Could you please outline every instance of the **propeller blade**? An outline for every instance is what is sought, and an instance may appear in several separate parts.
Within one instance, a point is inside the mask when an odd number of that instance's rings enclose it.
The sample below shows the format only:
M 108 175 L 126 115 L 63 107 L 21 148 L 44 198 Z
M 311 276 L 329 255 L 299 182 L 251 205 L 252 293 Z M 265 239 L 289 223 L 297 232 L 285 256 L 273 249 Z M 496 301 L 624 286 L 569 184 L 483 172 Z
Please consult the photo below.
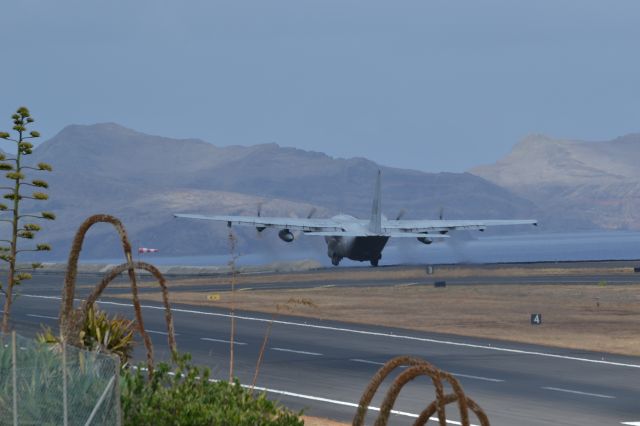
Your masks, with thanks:
M 263 202 L 259 202 L 257 206 L 257 217 L 261 217 L 261 214 Z M 256 227 L 257 235 L 260 238 L 262 234 L 262 232 L 267 228 L 263 227 Z
M 397 215 L 396 220 L 399 220 L 403 218 L 406 213 L 406 211 L 405 209 L 401 209 Z

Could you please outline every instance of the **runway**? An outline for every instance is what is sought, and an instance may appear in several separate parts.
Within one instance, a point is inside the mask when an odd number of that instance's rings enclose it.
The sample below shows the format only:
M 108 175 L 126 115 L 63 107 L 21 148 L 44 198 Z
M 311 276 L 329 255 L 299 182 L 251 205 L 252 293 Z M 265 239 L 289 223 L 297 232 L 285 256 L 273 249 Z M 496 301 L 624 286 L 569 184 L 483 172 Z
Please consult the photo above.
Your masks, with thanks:
M 368 381 L 384 361 L 398 355 L 418 356 L 457 376 L 468 395 L 480 404 L 488 414 L 492 425 L 598 425 L 640 421 L 640 358 L 569 350 L 380 327 L 287 317 L 280 317 L 274 321 L 257 385 L 292 408 L 305 408 L 307 414 L 349 422 L 355 412 L 355 407 Z M 228 378 L 228 365 L 230 318 L 228 312 L 209 308 L 175 305 L 173 310 L 179 350 L 192 353 L 195 363 L 208 365 L 216 378 Z M 23 286 L 23 294 L 14 305 L 13 318 L 16 329 L 22 334 L 33 335 L 41 323 L 55 326 L 58 316 L 61 276 L 42 276 Z M 271 316 L 247 312 L 238 312 L 235 354 L 235 372 L 242 383 L 250 384 L 265 331 L 271 320 Z M 433 390 L 427 380 L 418 380 L 404 388 L 396 405 L 397 413 L 392 416 L 392 424 L 408 424 L 433 398 Z M 168 357 L 162 308 L 159 304 L 144 304 L 143 315 L 154 344 L 157 358 Z M 133 316 L 129 302 L 106 296 L 99 302 L 103 309 Z M 453 424 L 459 418 L 453 406 L 448 412 Z M 372 405 L 379 408 L 382 393 L 378 394 Z M 95 277 L 86 277 L 86 282 L 96 283 Z M 137 356 L 142 359 L 142 353 L 138 347 Z M 374 421 L 370 412 L 369 423 Z
M 620 268 L 632 269 L 640 263 L 635 261 L 608 261 L 604 262 L 580 262 L 465 265 L 485 271 L 485 275 L 450 277 L 442 278 L 424 273 L 417 278 L 396 278 L 392 272 L 405 270 L 408 266 L 385 266 L 376 269 L 383 272 L 391 272 L 383 279 L 361 278 L 357 274 L 373 270 L 368 267 L 349 267 L 332 268 L 296 273 L 252 273 L 239 275 L 236 285 L 236 290 L 277 290 L 328 287 L 374 287 L 414 285 L 433 285 L 435 281 L 445 280 L 447 285 L 528 284 L 592 284 L 623 285 L 640 284 L 640 273 L 599 272 L 578 274 L 571 272 L 560 274 L 545 274 L 539 271 L 550 267 L 561 268 L 577 268 L 587 272 L 591 269 L 601 270 Z M 28 283 L 29 286 L 37 286 L 39 294 L 60 295 L 64 278 L 61 273 L 46 273 L 36 272 Z M 229 291 L 229 280 L 225 278 L 224 283 L 181 285 L 175 290 L 184 291 Z M 101 280 L 102 274 L 89 273 L 77 275 L 77 293 L 81 298 L 88 294 L 87 285 L 93 286 Z M 128 278 L 124 275 L 114 280 L 114 284 L 122 284 L 121 288 L 108 287 L 105 294 L 117 294 L 128 293 Z M 173 275 L 166 278 L 171 281 L 199 279 L 204 281 L 221 277 L 221 275 Z M 491 273 L 505 267 L 516 268 L 527 272 L 522 275 L 503 276 L 498 273 Z M 156 286 L 150 288 L 140 287 L 139 292 L 158 291 Z M 336 273 L 327 278 L 317 273 L 326 271 Z M 141 283 L 152 279 L 148 276 L 139 276 Z M 253 277 L 262 277 L 259 283 L 254 282 Z M 451 268 L 450 264 L 442 268 Z M 436 271 L 441 266 L 435 265 Z M 292 275 L 299 279 L 291 279 Z

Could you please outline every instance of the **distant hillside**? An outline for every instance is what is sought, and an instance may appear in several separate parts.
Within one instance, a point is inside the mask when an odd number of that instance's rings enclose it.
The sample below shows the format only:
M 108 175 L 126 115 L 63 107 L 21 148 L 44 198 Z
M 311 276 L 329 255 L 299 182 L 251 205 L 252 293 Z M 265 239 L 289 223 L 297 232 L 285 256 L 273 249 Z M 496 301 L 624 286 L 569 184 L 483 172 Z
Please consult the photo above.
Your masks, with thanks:
M 550 215 L 568 217 L 588 223 L 592 222 L 598 227 L 608 229 L 640 229 L 640 134 L 631 134 L 610 141 L 598 142 L 586 142 L 554 139 L 541 135 L 529 136 L 514 147 L 510 154 L 492 165 L 477 167 L 470 172 L 503 187 L 533 202 Z
M 383 209 L 386 216 L 393 217 L 402 209 L 407 209 L 406 218 L 435 218 L 442 206 L 447 218 L 522 218 L 535 216 L 538 212 L 533 204 L 486 180 L 468 173 L 427 173 L 383 167 L 363 158 L 337 159 L 321 153 L 281 147 L 275 144 L 223 147 L 192 139 L 173 139 L 143 134 L 114 124 L 99 124 L 88 126 L 69 126 L 34 150 L 31 162 L 45 161 L 53 165 L 55 171 L 50 174 L 51 196 L 46 208 L 55 211 L 60 219 L 47 225 L 41 237 L 53 243 L 55 250 L 52 256 L 59 259 L 66 258 L 72 236 L 81 221 L 92 213 L 112 213 L 124 220 L 135 245 L 157 247 L 166 255 L 188 255 L 226 252 L 228 247 L 226 226 L 218 224 L 172 219 L 173 212 L 254 214 L 260 202 L 265 215 L 306 215 L 313 207 L 317 208 L 316 216 L 324 217 L 341 212 L 367 217 L 370 211 L 374 176 L 379 167 L 383 172 Z M 119 256 L 115 235 L 104 225 L 91 231 L 83 252 L 86 257 Z M 273 233 L 254 241 L 255 231 L 249 230 L 240 234 L 240 250 L 247 251 L 281 243 Z M 294 241 L 301 247 L 318 244 L 318 240 L 308 237 Z M 251 237 L 251 247 L 244 244 Z

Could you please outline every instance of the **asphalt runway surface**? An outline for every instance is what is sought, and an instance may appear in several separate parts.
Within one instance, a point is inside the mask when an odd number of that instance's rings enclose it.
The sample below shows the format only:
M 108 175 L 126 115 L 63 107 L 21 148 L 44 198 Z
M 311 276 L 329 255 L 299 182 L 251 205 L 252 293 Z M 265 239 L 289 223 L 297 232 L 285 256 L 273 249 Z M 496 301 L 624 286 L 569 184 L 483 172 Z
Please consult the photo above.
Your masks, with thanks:
M 630 268 L 640 265 L 640 261 L 607 261 L 605 262 L 581 262 L 463 265 L 465 267 L 478 268 L 490 272 L 485 276 L 436 278 L 425 273 L 423 278 L 388 278 L 382 279 L 342 278 L 340 273 L 331 278 L 314 278 L 318 271 L 311 271 L 287 273 L 260 273 L 240 274 L 235 287 L 238 290 L 273 290 L 315 288 L 328 286 L 343 287 L 369 287 L 403 285 L 433 285 L 435 281 L 445 280 L 447 285 L 526 284 L 596 284 L 605 282 L 609 285 L 623 285 L 640 284 L 640 273 L 595 273 L 577 274 L 571 271 L 564 274 L 545 274 L 536 270 L 551 268 L 579 268 L 585 271 L 595 268 Z M 50 273 L 35 272 L 27 285 L 37 287 L 40 294 L 60 295 L 64 277 L 60 272 Z M 82 298 L 88 294 L 87 286 L 95 286 L 104 275 L 93 273 L 79 273 L 77 279 L 77 295 Z M 181 285 L 174 290 L 183 291 L 228 291 L 231 286 L 226 282 L 221 284 L 207 284 Z M 127 275 L 123 274 L 112 283 L 121 285 L 117 287 L 112 286 L 107 288 L 105 295 L 129 293 Z M 491 275 L 492 270 L 499 270 L 505 267 L 527 270 L 526 276 L 511 276 Z M 207 277 L 217 278 L 221 275 L 175 275 L 166 277 L 168 281 L 175 281 L 195 279 L 206 281 Z M 345 273 L 372 270 L 367 267 L 341 267 L 319 270 Z M 402 271 L 407 266 L 385 266 L 377 269 L 381 271 Z M 159 289 L 154 286 L 148 287 L 139 287 L 139 292 L 155 292 Z M 148 276 L 143 275 L 138 277 L 141 283 L 154 281 Z M 260 283 L 251 282 L 254 275 L 266 278 Z M 289 278 L 293 275 L 305 278 L 298 280 Z
M 418 356 L 457 376 L 468 396 L 478 402 L 488 414 L 492 425 L 589 425 L 640 424 L 640 386 L 640 358 L 463 337 L 284 316 L 274 320 L 257 384 L 272 397 L 295 409 L 305 408 L 306 414 L 350 422 L 367 383 L 383 362 L 397 355 Z M 174 304 L 173 310 L 179 350 L 192 353 L 195 363 L 210 366 L 214 378 L 228 378 L 230 314 L 225 310 Z M 13 323 L 19 333 L 32 337 L 43 323 L 56 328 L 63 276 L 41 274 L 24 286 L 12 312 Z M 251 384 L 264 334 L 272 319 L 269 315 L 236 311 L 235 373 L 243 384 Z M 397 401 L 390 425 L 412 424 L 414 418 L 435 397 L 430 381 L 421 378 L 405 387 Z M 168 359 L 163 309 L 156 303 L 144 303 L 143 313 L 146 326 L 153 340 L 157 359 Z M 108 297 L 127 289 L 113 289 L 99 303 L 102 309 L 134 316 L 130 301 Z M 594 282 L 604 280 L 626 284 L 635 279 L 634 275 L 606 275 L 588 278 Z M 82 285 L 98 283 L 100 276 L 80 275 L 77 296 L 82 298 L 89 291 Z M 457 424 L 458 412 L 453 405 L 447 411 L 450 424 Z M 372 407 L 379 407 L 384 393 L 383 387 L 373 401 Z M 462 278 L 458 283 L 475 284 L 489 283 L 482 278 L 472 282 Z M 575 278 L 554 276 L 549 278 L 556 283 Z M 136 350 L 136 358 L 145 358 L 141 343 Z M 285 285 L 318 286 L 317 281 Z M 367 424 L 373 423 L 375 412 L 371 408 Z M 403 282 L 386 282 L 375 285 L 408 284 Z M 450 278 L 446 284 L 457 284 Z M 366 284 L 350 282 L 356 286 Z

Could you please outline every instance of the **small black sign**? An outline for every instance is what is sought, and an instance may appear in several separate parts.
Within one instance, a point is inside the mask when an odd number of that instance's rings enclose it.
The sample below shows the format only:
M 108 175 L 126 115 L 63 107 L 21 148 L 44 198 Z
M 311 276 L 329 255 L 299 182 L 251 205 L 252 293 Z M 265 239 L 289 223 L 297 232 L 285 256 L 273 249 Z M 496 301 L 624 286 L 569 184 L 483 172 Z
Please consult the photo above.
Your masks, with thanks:
M 640 273 L 640 267 L 634 267 L 634 272 L 636 273 Z
M 434 286 L 434 287 L 439 288 L 446 287 L 446 281 L 435 281 Z
M 542 315 L 539 313 L 533 313 L 535 314 L 531 314 L 531 324 L 534 325 L 540 325 L 542 322 Z

